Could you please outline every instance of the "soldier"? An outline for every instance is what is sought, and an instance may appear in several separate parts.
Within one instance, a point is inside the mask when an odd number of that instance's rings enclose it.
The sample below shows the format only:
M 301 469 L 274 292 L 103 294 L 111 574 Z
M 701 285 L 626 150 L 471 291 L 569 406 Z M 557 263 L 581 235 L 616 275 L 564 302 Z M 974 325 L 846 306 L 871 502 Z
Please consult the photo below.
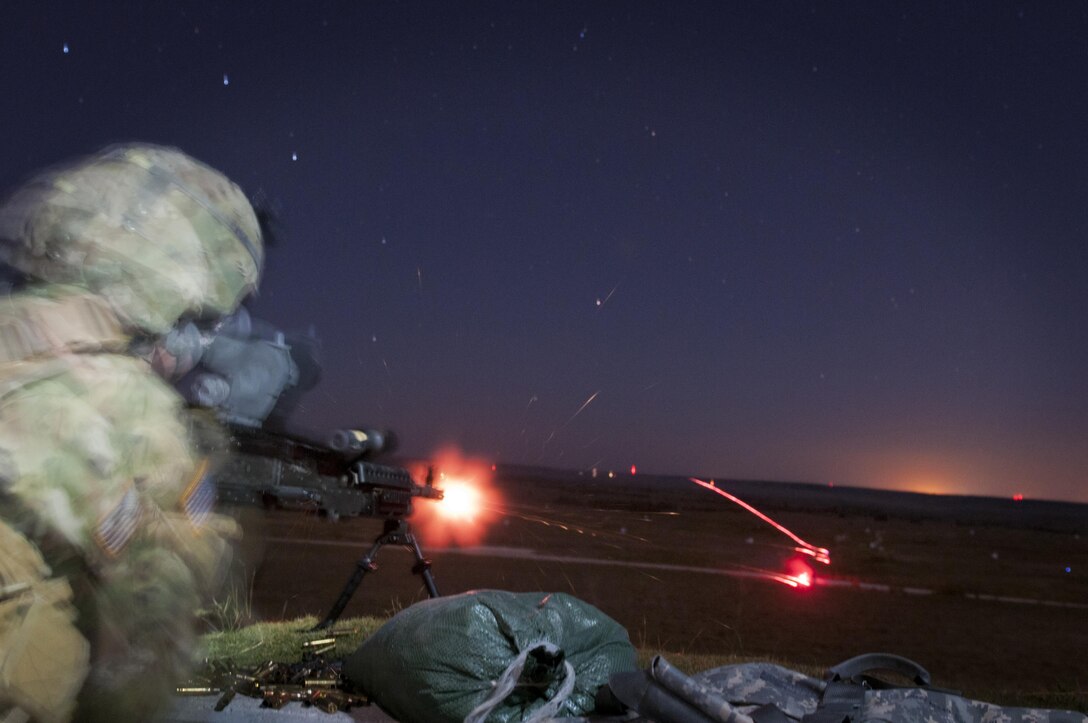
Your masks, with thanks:
M 228 314 L 257 286 L 263 255 L 260 224 L 244 193 L 223 175 L 176 150 L 148 145 L 123 145 L 44 173 L 16 191 L 0 209 L 0 261 L 22 278 L 0 303 L 0 720 L 148 719 L 188 669 L 195 641 L 194 616 L 202 596 L 222 574 L 229 524 L 210 512 L 215 497 L 178 395 L 160 375 L 178 376 L 199 359 L 203 341 L 193 325 Z

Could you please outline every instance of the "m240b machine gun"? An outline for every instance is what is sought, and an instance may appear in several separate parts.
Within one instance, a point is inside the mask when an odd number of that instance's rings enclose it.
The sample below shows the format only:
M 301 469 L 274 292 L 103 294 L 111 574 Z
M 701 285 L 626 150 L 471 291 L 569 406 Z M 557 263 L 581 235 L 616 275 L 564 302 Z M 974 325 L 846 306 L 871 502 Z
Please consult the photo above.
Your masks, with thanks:
M 327 628 L 336 622 L 367 573 L 376 570 L 375 559 L 382 546 L 391 545 L 405 547 L 413 553 L 415 561 L 412 572 L 421 576 L 430 598 L 439 595 L 430 570 L 431 564 L 424 556 L 407 518 L 411 515 L 414 497 L 442 500 L 443 491 L 433 486 L 430 476 L 425 484 L 417 484 L 406 469 L 371 462 L 368 457 L 391 448 L 393 439 L 390 434 L 371 431 L 338 430 L 326 446 L 294 436 L 245 425 L 228 424 L 233 448 L 216 475 L 220 503 L 311 510 L 333 519 L 344 517 L 384 517 L 384 528 L 369 550 L 358 562 L 336 602 L 316 628 Z
M 406 518 L 411 515 L 413 498 L 442 499 L 442 492 L 431 484 L 418 485 L 406 469 L 376 463 L 366 459 L 372 454 L 388 449 L 392 435 L 372 431 L 340 430 L 333 434 L 328 447 L 295 436 L 268 431 L 259 427 L 229 425 L 234 452 L 217 477 L 220 501 L 229 504 L 259 504 L 269 507 L 307 508 L 335 519 L 342 517 L 367 517 Z

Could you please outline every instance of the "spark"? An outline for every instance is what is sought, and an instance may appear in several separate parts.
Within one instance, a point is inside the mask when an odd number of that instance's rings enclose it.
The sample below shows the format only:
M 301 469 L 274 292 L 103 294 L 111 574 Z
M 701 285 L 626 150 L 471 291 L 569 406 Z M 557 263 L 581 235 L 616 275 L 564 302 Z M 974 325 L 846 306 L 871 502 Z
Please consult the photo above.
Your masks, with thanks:
M 566 425 L 568 424 L 583 411 L 589 404 L 593 402 L 600 392 L 599 390 L 590 395 L 590 396 L 567 421 Z
M 816 561 L 826 564 L 830 564 L 830 553 L 828 549 L 814 546 L 803 540 L 787 528 L 749 504 L 713 484 L 694 478 L 688 478 L 694 483 L 720 495 L 740 506 L 792 539 L 798 546 L 796 550 L 801 553 L 813 557 Z
M 776 572 L 741 564 L 727 564 L 726 566 L 734 569 L 734 572 L 724 572 L 724 574 L 765 580 L 780 583 L 792 588 L 808 588 L 814 584 L 814 576 L 811 569 L 800 560 L 792 560 L 788 563 L 786 572 Z
M 422 293 L 423 289 L 422 284 L 422 272 L 421 267 L 417 266 L 417 281 L 420 293 Z
M 228 74 L 224 73 L 223 76 L 223 85 L 225 86 L 229 86 L 229 78 Z
M 63 45 L 62 52 L 65 54 L 69 54 L 70 51 L 69 46 L 67 42 L 66 41 Z
M 770 579 L 781 583 L 793 588 L 807 587 L 812 583 L 803 583 L 799 580 L 791 576 L 781 575 L 770 575 Z
M 298 156 L 297 152 L 292 152 L 291 156 L 291 160 L 293 161 L 297 161 L 298 160 Z
M 792 587 L 808 588 L 812 586 L 814 581 L 814 574 L 811 568 L 801 560 L 791 560 L 787 566 L 788 570 L 788 574 L 781 576 L 776 576 L 776 580 Z
M 561 530 L 611 540 L 622 541 L 625 545 L 631 540 L 648 544 L 652 544 L 650 539 L 631 533 L 611 533 L 600 530 L 595 531 L 586 527 L 579 526 L 573 522 L 546 517 L 537 513 L 533 508 L 529 507 L 529 512 L 520 511 L 519 506 L 502 503 L 490 503 L 485 501 L 482 506 L 484 510 L 499 516 L 511 517 L 527 522 Z M 613 545 L 617 549 L 622 549 L 617 545 Z M 522 505 L 520 509 L 526 509 Z
M 598 298 L 596 301 L 596 305 L 598 309 L 604 306 L 610 299 L 614 294 L 618 288 L 618 284 L 612 288 L 603 300 Z

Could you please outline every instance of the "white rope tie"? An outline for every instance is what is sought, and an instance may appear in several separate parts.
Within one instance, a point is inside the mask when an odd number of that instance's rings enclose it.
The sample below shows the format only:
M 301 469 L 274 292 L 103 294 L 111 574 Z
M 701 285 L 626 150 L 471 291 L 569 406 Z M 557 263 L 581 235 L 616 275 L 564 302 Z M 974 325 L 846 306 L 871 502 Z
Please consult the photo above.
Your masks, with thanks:
M 559 648 L 552 643 L 540 642 L 526 646 L 510 664 L 495 683 L 491 694 L 467 715 L 463 723 L 484 723 L 489 715 L 513 692 L 525 667 L 529 654 L 536 650 L 541 649 L 550 654 L 559 654 Z M 554 718 L 559 709 L 571 694 L 575 685 L 575 671 L 570 662 L 564 660 L 564 681 L 554 697 L 523 721 L 526 723 L 538 723 Z

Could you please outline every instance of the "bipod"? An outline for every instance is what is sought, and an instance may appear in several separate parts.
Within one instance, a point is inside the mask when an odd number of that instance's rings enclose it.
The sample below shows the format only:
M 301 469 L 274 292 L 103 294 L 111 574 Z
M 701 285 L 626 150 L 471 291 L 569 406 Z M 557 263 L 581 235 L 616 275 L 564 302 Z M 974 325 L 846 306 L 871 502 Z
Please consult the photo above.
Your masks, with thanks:
M 415 562 L 411 573 L 420 575 L 431 598 L 440 597 L 430 570 L 431 566 L 430 560 L 424 558 L 417 539 L 413 533 L 410 524 L 405 520 L 397 518 L 385 519 L 383 532 L 377 537 L 369 551 L 356 564 L 356 568 L 342 590 L 336 602 L 325 617 L 313 630 L 318 630 L 331 627 L 338 619 L 361 583 L 366 574 L 378 570 L 374 561 L 381 548 L 387 545 L 395 545 L 407 548 L 414 554 Z

